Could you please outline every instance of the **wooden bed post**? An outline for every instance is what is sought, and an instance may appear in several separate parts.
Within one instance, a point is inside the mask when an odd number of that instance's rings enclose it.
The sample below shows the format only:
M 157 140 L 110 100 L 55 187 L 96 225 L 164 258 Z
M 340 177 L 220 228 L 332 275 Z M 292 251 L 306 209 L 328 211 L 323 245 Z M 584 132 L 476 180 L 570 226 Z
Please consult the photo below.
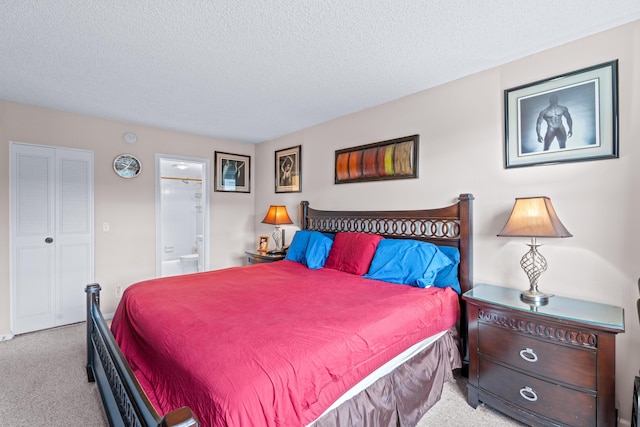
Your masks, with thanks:
M 162 419 L 160 423 L 160 427 L 199 427 L 199 424 L 189 407 L 182 407 L 166 414 Z
M 461 255 L 466 257 L 466 260 L 460 262 L 461 267 L 460 276 L 465 283 L 461 283 L 461 287 L 464 293 L 473 287 L 473 240 L 472 219 L 473 215 L 472 208 L 473 194 L 465 193 L 459 195 L 460 207 L 460 249 Z
M 301 201 L 300 206 L 300 228 L 303 230 L 307 229 L 306 219 L 308 215 L 309 202 L 307 201 Z
M 472 222 L 473 214 L 472 208 L 473 194 L 465 193 L 459 195 L 460 209 L 460 224 L 461 228 L 460 233 L 460 250 L 461 256 L 467 257 L 463 261 L 461 258 L 459 277 L 463 279 L 465 283 L 461 283 L 462 294 L 474 287 L 473 286 L 473 226 Z M 461 310 L 460 321 L 460 333 L 462 360 L 462 375 L 468 378 L 469 362 L 468 323 L 466 308 L 466 302 L 460 297 L 460 306 Z
M 87 362 L 86 367 L 88 379 L 88 382 L 95 382 L 94 369 L 93 371 L 94 361 L 94 354 L 91 343 L 94 324 L 92 320 L 92 312 L 95 305 L 99 309 L 99 302 L 101 287 L 98 283 L 93 283 L 86 286 L 85 291 L 87 295 L 87 339 Z

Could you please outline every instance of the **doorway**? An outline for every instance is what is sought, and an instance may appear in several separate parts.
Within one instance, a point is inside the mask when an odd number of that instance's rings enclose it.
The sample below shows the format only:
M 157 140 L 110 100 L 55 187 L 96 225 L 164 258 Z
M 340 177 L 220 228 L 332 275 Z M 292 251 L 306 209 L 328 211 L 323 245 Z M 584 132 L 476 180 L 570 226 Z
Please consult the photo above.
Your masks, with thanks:
M 86 319 L 85 295 L 84 289 L 94 278 L 93 151 L 88 151 L 10 142 L 11 265 L 10 269 L 12 328 L 14 335 L 82 321 Z
M 210 163 L 208 159 L 196 158 L 162 154 L 156 154 L 156 187 L 157 261 L 156 274 L 158 278 L 206 271 L 210 269 L 209 248 L 209 173 Z

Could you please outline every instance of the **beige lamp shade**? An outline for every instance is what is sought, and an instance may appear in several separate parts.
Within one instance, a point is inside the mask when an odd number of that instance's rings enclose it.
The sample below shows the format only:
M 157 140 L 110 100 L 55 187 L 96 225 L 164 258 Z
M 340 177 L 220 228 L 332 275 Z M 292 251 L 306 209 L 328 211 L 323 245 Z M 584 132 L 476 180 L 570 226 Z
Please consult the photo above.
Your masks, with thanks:
M 271 205 L 266 215 L 262 221 L 262 223 L 275 225 L 286 224 L 291 224 L 293 223 L 288 214 L 287 210 L 285 206 Z
M 498 235 L 505 237 L 534 237 L 557 238 L 572 237 L 572 234 L 567 230 L 558 217 L 549 198 L 544 196 L 539 197 L 521 198 L 516 198 L 514 206 L 508 221 Z

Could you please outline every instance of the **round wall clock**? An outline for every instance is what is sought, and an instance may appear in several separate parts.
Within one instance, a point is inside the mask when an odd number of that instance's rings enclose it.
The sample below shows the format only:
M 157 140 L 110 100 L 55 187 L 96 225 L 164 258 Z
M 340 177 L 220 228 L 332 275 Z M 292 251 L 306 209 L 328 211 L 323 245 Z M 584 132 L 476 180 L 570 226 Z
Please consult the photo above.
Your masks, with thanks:
M 122 154 L 117 156 L 114 160 L 113 165 L 114 170 L 116 174 L 123 178 L 133 178 L 141 173 L 141 163 L 138 158 L 130 154 Z

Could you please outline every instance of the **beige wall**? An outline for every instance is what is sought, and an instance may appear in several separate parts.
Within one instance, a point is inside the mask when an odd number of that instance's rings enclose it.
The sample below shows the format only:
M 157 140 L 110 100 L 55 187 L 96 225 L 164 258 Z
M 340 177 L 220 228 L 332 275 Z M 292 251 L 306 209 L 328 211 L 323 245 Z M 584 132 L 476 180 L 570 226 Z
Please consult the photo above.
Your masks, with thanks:
M 468 192 L 475 194 L 475 281 L 498 284 L 521 289 L 528 288 L 528 280 L 519 265 L 520 258 L 527 250 L 526 239 L 495 237 L 508 218 L 515 197 L 546 195 L 550 197 L 562 221 L 575 237 L 566 239 L 543 239 L 541 251 L 547 258 L 550 267 L 540 280 L 541 289 L 555 294 L 599 301 L 625 307 L 626 332 L 617 337 L 617 361 L 616 388 L 621 417 L 628 423 L 631 411 L 633 380 L 640 367 L 640 334 L 635 305 L 638 294 L 637 281 L 640 274 L 640 235 L 637 214 L 640 204 L 637 194 L 640 176 L 640 22 L 636 22 L 414 95 L 261 144 L 256 149 L 256 231 L 266 232 L 270 229 L 259 222 L 270 203 L 285 204 L 297 223 L 299 200 L 310 200 L 311 206 L 321 209 L 408 209 L 445 206 L 453 202 L 459 193 Z M 510 169 L 504 169 L 503 90 L 615 59 L 619 59 L 619 91 L 620 159 Z M 334 151 L 338 149 L 409 135 L 420 133 L 419 179 L 368 183 L 334 185 Z M 274 194 L 273 151 L 302 144 L 302 193 Z
M 8 102 L 0 100 L 0 224 L 0 282 L 0 336 L 10 335 L 10 287 L 9 264 L 10 251 L 9 184 L 9 141 L 92 150 L 94 154 L 95 194 L 95 280 L 102 285 L 102 308 L 105 313 L 113 312 L 117 303 L 115 288 L 119 284 L 124 287 L 141 280 L 156 277 L 155 153 L 171 154 L 210 159 L 212 180 L 214 164 L 214 150 L 254 156 L 255 145 L 209 138 L 63 112 Z M 253 215 L 255 190 L 248 194 L 211 192 L 210 215 L 211 269 L 243 264 L 243 251 L 255 246 L 254 219 Z M 121 179 L 113 172 L 112 163 L 116 155 L 126 152 L 137 155 L 143 163 L 143 170 L 140 176 L 130 180 Z M 137 143 L 130 145 L 123 141 L 122 136 L 127 130 L 137 134 Z M 102 232 L 103 222 L 110 222 L 110 233 Z

